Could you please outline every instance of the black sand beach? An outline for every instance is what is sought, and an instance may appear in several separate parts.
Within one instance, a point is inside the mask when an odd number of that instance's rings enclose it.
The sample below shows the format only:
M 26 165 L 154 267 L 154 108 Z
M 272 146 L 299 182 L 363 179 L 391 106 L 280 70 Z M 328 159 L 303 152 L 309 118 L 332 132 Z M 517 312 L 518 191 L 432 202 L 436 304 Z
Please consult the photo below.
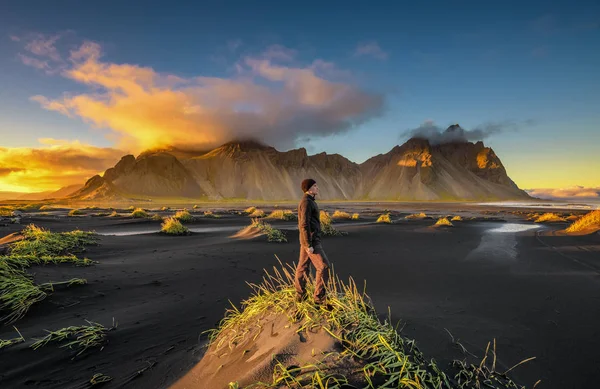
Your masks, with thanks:
M 600 342 L 600 235 L 556 236 L 548 233 L 565 225 L 536 225 L 501 208 L 430 204 L 426 213 L 434 215 L 457 214 L 479 214 L 481 219 L 456 222 L 454 228 L 429 228 L 436 219 L 404 220 L 409 210 L 393 210 L 391 225 L 373 224 L 380 211 L 351 206 L 362 215 L 361 221 L 338 223 L 347 236 L 325 238 L 324 245 L 336 271 L 342 279 L 352 276 L 360 286 L 363 282 L 379 313 L 385 317 L 389 306 L 394 320 L 401 320 L 404 334 L 415 339 L 427 358 L 434 358 L 443 366 L 452 359 L 465 357 L 451 341 L 448 331 L 472 353 L 481 359 L 487 344 L 496 338 L 499 372 L 527 358 L 537 358 L 511 371 L 514 380 L 530 388 L 540 378 L 539 388 L 593 388 L 600 379 Z M 166 388 L 184 374 L 201 358 L 202 332 L 215 327 L 232 301 L 236 305 L 251 293 L 245 282 L 259 282 L 263 269 L 278 265 L 276 254 L 285 264 L 298 260 L 298 238 L 292 222 L 272 222 L 285 228 L 289 243 L 268 243 L 266 239 L 234 240 L 229 236 L 249 223 L 249 217 L 226 214 L 220 219 L 201 219 L 188 225 L 203 231 L 180 237 L 159 235 L 159 221 L 101 217 L 73 217 L 34 216 L 22 218 L 22 224 L 32 223 L 58 232 L 78 228 L 106 234 L 151 231 L 132 235 L 101 235 L 99 245 L 89 247 L 84 256 L 100 262 L 90 268 L 67 265 L 31 267 L 37 281 L 57 281 L 77 277 L 87 278 L 88 284 L 59 290 L 31 309 L 25 317 L 14 324 L 28 341 L 0 351 L 0 388 L 86 388 L 93 374 L 102 373 L 114 378 L 104 388 Z M 35 351 L 29 348 L 33 338 L 44 336 L 44 331 L 85 324 L 85 319 L 110 326 L 115 318 L 118 328 L 108 334 L 108 343 L 103 350 L 93 349 L 73 359 L 73 352 L 51 345 Z M 23 225 L 10 224 L 0 227 L 0 237 L 19 230 Z M 0 327 L 1 340 L 17 336 L 11 325 Z M 505 219 L 501 221 L 486 220 L 482 217 Z

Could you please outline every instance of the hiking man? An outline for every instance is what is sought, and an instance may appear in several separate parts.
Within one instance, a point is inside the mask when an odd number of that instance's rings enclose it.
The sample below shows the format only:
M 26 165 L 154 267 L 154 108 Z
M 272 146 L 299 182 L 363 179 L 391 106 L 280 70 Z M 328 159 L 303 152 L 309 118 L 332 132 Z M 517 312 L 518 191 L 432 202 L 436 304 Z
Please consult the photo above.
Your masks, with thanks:
M 314 179 L 306 179 L 301 182 L 301 187 L 304 194 L 298 206 L 298 223 L 300 239 L 300 249 L 299 262 L 296 270 L 295 277 L 296 301 L 303 301 L 306 297 L 306 279 L 309 274 L 309 267 L 311 262 L 316 270 L 316 276 L 314 296 L 314 300 L 316 304 L 325 304 L 325 288 L 329 278 L 329 272 L 330 264 L 321 244 L 321 236 L 320 213 L 315 198 L 319 193 L 319 188 Z

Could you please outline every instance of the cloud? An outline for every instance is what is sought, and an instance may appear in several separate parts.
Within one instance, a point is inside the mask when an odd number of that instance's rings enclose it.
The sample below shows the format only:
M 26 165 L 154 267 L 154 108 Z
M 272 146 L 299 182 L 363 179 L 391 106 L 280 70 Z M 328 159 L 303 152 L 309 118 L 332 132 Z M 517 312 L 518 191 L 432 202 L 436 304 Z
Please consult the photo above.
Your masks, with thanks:
M 570 198 L 575 199 L 580 198 L 600 198 L 600 187 L 594 187 L 574 186 L 567 188 L 548 188 L 526 189 L 527 193 L 534 197 L 545 199 L 566 199 Z
M 11 36 L 12 40 L 17 42 L 26 41 L 24 48 L 28 54 L 18 53 L 17 56 L 23 64 L 42 70 L 49 74 L 54 74 L 58 73 L 64 69 L 67 64 L 60 54 L 56 44 L 63 34 L 48 35 L 40 34 L 32 34 L 23 38 L 15 36 Z
M 153 68 L 130 64 L 118 64 L 104 60 L 101 46 L 93 42 L 85 42 L 77 49 L 70 52 L 68 66 L 60 74 L 90 88 L 89 92 L 53 98 L 38 95 L 31 98 L 43 107 L 71 117 L 79 117 L 97 127 L 110 130 L 109 137 L 118 139 L 118 147 L 134 151 L 167 146 L 191 148 L 204 148 L 218 145 L 239 138 L 253 138 L 278 147 L 291 147 L 299 136 L 324 136 L 345 132 L 381 113 L 384 102 L 383 96 L 365 91 L 349 82 L 332 81 L 328 75 L 336 72 L 335 65 L 319 59 L 306 67 L 292 63 L 296 52 L 281 46 L 272 46 L 260 55 L 239 60 L 237 74 L 233 79 L 201 76 L 186 78 L 156 72 Z
M 380 47 L 378 43 L 374 41 L 368 42 L 359 42 L 353 55 L 357 57 L 362 56 L 370 56 L 377 59 L 384 60 L 388 58 L 388 54 Z
M 482 140 L 492 135 L 508 130 L 518 130 L 519 124 L 512 122 L 490 122 L 482 124 L 470 130 L 465 130 L 457 124 L 452 125 L 445 129 L 435 124 L 434 120 L 426 120 L 422 125 L 414 129 L 408 130 L 400 135 L 401 138 L 418 138 L 427 139 L 432 145 L 459 142 L 472 142 Z M 529 120 L 522 123 L 531 124 Z
M 50 139 L 40 139 L 40 148 L 0 148 L 0 191 L 14 191 L 53 190 L 63 186 L 82 183 L 90 177 L 103 171 L 107 168 L 114 165 L 125 154 L 123 151 L 111 148 L 104 148 L 83 144 L 78 141 L 73 141 Z
M 21 38 L 15 35 L 11 35 L 8 37 L 12 40 L 10 41 L 16 42 L 20 42 Z

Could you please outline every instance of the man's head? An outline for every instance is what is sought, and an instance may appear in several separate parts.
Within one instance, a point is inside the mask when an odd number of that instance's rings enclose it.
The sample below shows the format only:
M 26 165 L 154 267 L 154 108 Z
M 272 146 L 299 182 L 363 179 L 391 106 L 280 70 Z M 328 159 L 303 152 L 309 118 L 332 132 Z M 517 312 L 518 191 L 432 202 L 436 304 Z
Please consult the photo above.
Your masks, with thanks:
M 314 196 L 318 195 L 319 191 L 318 185 L 317 184 L 315 180 L 311 179 L 306 179 L 302 181 L 301 186 L 302 189 L 304 193 L 307 193 L 313 196 Z

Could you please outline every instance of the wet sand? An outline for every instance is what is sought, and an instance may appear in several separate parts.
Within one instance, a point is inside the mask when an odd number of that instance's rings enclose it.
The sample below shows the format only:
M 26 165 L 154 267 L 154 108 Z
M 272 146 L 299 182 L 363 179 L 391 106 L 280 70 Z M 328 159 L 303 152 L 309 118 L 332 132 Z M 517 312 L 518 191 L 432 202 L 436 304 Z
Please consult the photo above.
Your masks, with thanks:
M 472 353 L 481 358 L 488 341 L 496 338 L 499 372 L 533 355 L 538 358 L 511 371 L 518 382 L 531 387 L 539 378 L 543 382 L 537 388 L 585 388 L 600 380 L 598 349 L 600 344 L 600 234 L 576 237 L 544 234 L 565 224 L 537 226 L 499 208 L 434 206 L 430 205 L 394 211 L 392 225 L 371 224 L 378 214 L 374 206 L 370 212 L 352 207 L 362 214 L 364 220 L 338 227 L 350 235 L 324 239 L 324 246 L 341 279 L 352 275 L 359 284 L 366 280 L 367 290 L 383 318 L 390 306 L 393 320 L 402 320 L 404 335 L 415 339 L 427 358 L 434 358 L 443 366 L 453 358 L 464 358 L 452 343 L 446 329 Z M 30 268 L 37 281 L 57 281 L 75 277 L 87 278 L 89 284 L 60 290 L 32 308 L 26 316 L 15 324 L 28 341 L 0 351 L 0 388 L 85 388 L 93 374 L 102 373 L 114 378 L 105 388 L 165 388 L 187 372 L 201 357 L 202 332 L 215 327 L 231 301 L 237 304 L 251 292 L 245 282 L 259 282 L 263 269 L 278 265 L 275 255 L 288 264 L 298 259 L 297 230 L 286 230 L 289 243 L 275 244 L 260 238 L 252 241 L 231 239 L 232 232 L 250 223 L 246 216 L 226 215 L 220 219 L 202 219 L 189 225 L 201 231 L 188 236 L 170 237 L 151 232 L 161 224 L 156 221 L 100 217 L 56 218 L 47 216 L 22 219 L 53 230 L 92 229 L 101 232 L 100 245 L 89 248 L 85 256 L 100 263 L 92 267 L 52 266 Z M 73 360 L 71 351 L 50 345 L 35 351 L 28 348 L 34 337 L 44 336 L 44 330 L 84 324 L 86 319 L 110 326 L 114 317 L 119 329 L 108 334 L 109 342 L 103 350 L 91 350 Z M 426 209 L 431 213 L 462 213 L 502 218 L 508 221 L 458 221 L 453 228 L 428 229 L 436 220 L 403 220 L 406 213 Z M 0 327 L 0 339 L 16 337 L 11 326 Z M 23 226 L 9 225 L 0 227 L 0 237 L 16 231 Z M 135 235 L 113 235 L 124 231 L 148 232 Z M 538 228 L 521 231 L 511 223 Z M 291 227 L 291 222 L 272 222 L 277 226 Z

